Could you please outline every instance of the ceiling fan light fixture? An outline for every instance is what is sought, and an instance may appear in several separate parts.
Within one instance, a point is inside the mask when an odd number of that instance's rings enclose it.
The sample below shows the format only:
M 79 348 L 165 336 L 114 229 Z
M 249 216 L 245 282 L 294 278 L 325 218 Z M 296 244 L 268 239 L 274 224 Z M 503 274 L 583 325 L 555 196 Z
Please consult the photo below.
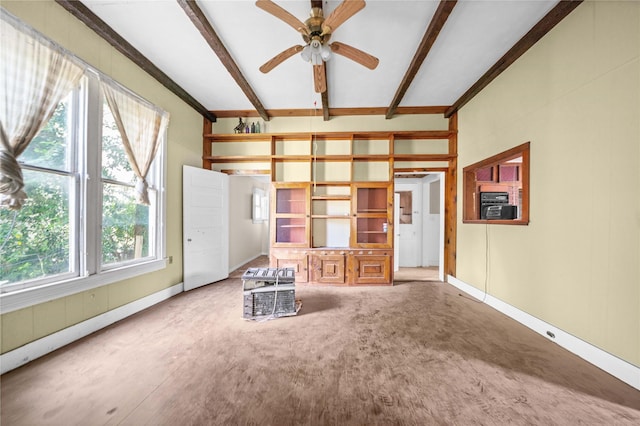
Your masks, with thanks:
M 260 8 L 286 23 L 300 33 L 304 41 L 304 45 L 295 45 L 279 53 L 260 67 L 260 71 L 267 73 L 282 62 L 298 53 L 304 61 L 314 65 L 313 72 L 315 89 L 317 93 L 325 93 L 327 89 L 324 62 L 328 61 L 335 53 L 345 57 L 372 70 L 378 66 L 378 59 L 364 52 L 346 44 L 338 42 L 328 43 L 335 30 L 347 20 L 365 6 L 365 0 L 343 0 L 331 13 L 325 20 L 322 7 L 312 7 L 310 18 L 303 23 L 289 12 L 271 0 L 257 0 L 256 5 Z M 319 3 L 312 1 L 312 5 Z
M 302 59 L 315 65 L 321 65 L 325 61 L 329 60 L 331 56 L 331 49 L 327 46 L 321 43 L 321 41 L 317 39 L 312 39 L 302 50 L 301 55 Z
M 311 50 L 309 45 L 306 45 L 302 50 L 301 54 L 301 58 L 306 62 L 311 62 Z
M 323 44 L 320 49 L 321 49 L 321 53 L 320 54 L 323 61 L 328 61 L 331 57 L 331 49 L 327 46 Z

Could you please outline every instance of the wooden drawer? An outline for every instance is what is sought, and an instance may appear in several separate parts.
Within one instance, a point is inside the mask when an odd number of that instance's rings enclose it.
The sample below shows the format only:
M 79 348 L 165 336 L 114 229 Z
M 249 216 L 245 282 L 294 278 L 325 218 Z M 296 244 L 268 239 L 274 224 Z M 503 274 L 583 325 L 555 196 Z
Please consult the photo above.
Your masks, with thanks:
M 392 257 L 388 255 L 363 255 L 355 254 L 351 256 L 352 262 L 352 266 L 353 284 L 391 284 L 391 261 Z
M 335 284 L 345 284 L 347 283 L 345 271 L 346 257 L 344 254 L 328 254 L 324 255 L 312 255 L 311 260 L 312 267 L 311 274 L 311 280 L 316 283 Z
M 271 261 L 271 266 L 279 268 L 293 268 L 295 272 L 295 282 L 305 283 L 309 281 L 308 264 L 308 255 L 306 252 L 290 251 L 278 251 L 272 250 Z

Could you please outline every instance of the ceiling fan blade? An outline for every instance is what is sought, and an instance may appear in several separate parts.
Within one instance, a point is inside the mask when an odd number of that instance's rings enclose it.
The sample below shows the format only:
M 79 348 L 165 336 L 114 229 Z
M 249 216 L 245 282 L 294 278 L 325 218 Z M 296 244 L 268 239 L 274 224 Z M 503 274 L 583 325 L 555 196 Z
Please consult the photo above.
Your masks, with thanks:
M 336 30 L 339 26 L 356 13 L 365 7 L 365 0 L 344 0 L 324 21 L 322 25 L 323 34 L 329 34 Z
M 303 46 L 299 45 L 295 45 L 281 52 L 268 61 L 259 68 L 262 73 L 267 73 L 284 61 L 297 53 L 301 52 L 303 50 Z
M 326 81 L 325 66 L 324 62 L 320 65 L 314 65 L 313 68 L 314 85 L 316 93 L 324 93 L 326 90 Z
M 372 70 L 376 68 L 379 62 L 377 58 L 369 54 L 351 46 L 343 43 L 338 42 L 334 42 L 329 45 L 333 53 L 339 54 L 352 60 Z
M 308 35 L 308 30 L 304 23 L 283 8 L 278 5 L 270 0 L 256 0 L 256 6 L 267 12 L 280 19 L 292 27 L 297 31 L 306 35 Z

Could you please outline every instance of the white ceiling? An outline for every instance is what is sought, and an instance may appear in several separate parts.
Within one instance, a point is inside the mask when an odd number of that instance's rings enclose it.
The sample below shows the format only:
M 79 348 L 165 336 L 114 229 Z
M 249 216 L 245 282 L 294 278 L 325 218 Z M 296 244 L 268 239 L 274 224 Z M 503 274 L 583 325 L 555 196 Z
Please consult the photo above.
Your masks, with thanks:
M 551 9 L 557 4 L 558 0 L 459 0 L 430 52 L 398 106 L 451 106 L 462 95 Z M 82 0 L 85 5 L 206 108 L 215 111 L 256 109 L 249 100 L 175 0 Z M 378 58 L 380 62 L 376 70 L 370 70 L 344 57 L 334 54 L 327 64 L 328 101 L 331 108 L 389 107 L 440 2 L 433 0 L 368 0 L 365 8 L 349 19 L 333 33 L 331 41 L 340 41 L 362 50 Z M 312 66 L 296 56 L 288 59 L 266 75 L 257 70 L 263 63 L 290 46 L 304 44 L 302 38 L 293 28 L 257 7 L 252 0 L 197 0 L 198 4 L 265 109 L 304 109 L 321 107 L 321 97 L 313 91 Z M 309 16 L 310 0 L 275 1 L 303 22 Z M 324 13 L 327 17 L 341 1 L 323 1 Z

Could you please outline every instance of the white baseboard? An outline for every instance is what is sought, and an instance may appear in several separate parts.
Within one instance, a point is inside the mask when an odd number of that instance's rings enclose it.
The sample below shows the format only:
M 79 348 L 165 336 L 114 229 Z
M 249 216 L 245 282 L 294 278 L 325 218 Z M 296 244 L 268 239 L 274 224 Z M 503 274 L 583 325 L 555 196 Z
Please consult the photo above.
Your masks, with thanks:
M 448 274 L 447 282 L 475 298 L 485 303 L 543 336 L 585 360 L 635 388 L 640 390 L 640 368 L 564 331 L 494 297 Z
M 229 273 L 230 273 L 236 270 L 246 264 L 256 259 L 261 256 L 266 255 L 263 253 L 261 253 L 242 261 L 238 264 L 233 266 L 229 269 Z
M 183 292 L 183 282 L 155 293 L 92 318 L 54 333 L 3 354 L 0 357 L 0 374 L 3 374 L 75 341 L 118 321 Z

